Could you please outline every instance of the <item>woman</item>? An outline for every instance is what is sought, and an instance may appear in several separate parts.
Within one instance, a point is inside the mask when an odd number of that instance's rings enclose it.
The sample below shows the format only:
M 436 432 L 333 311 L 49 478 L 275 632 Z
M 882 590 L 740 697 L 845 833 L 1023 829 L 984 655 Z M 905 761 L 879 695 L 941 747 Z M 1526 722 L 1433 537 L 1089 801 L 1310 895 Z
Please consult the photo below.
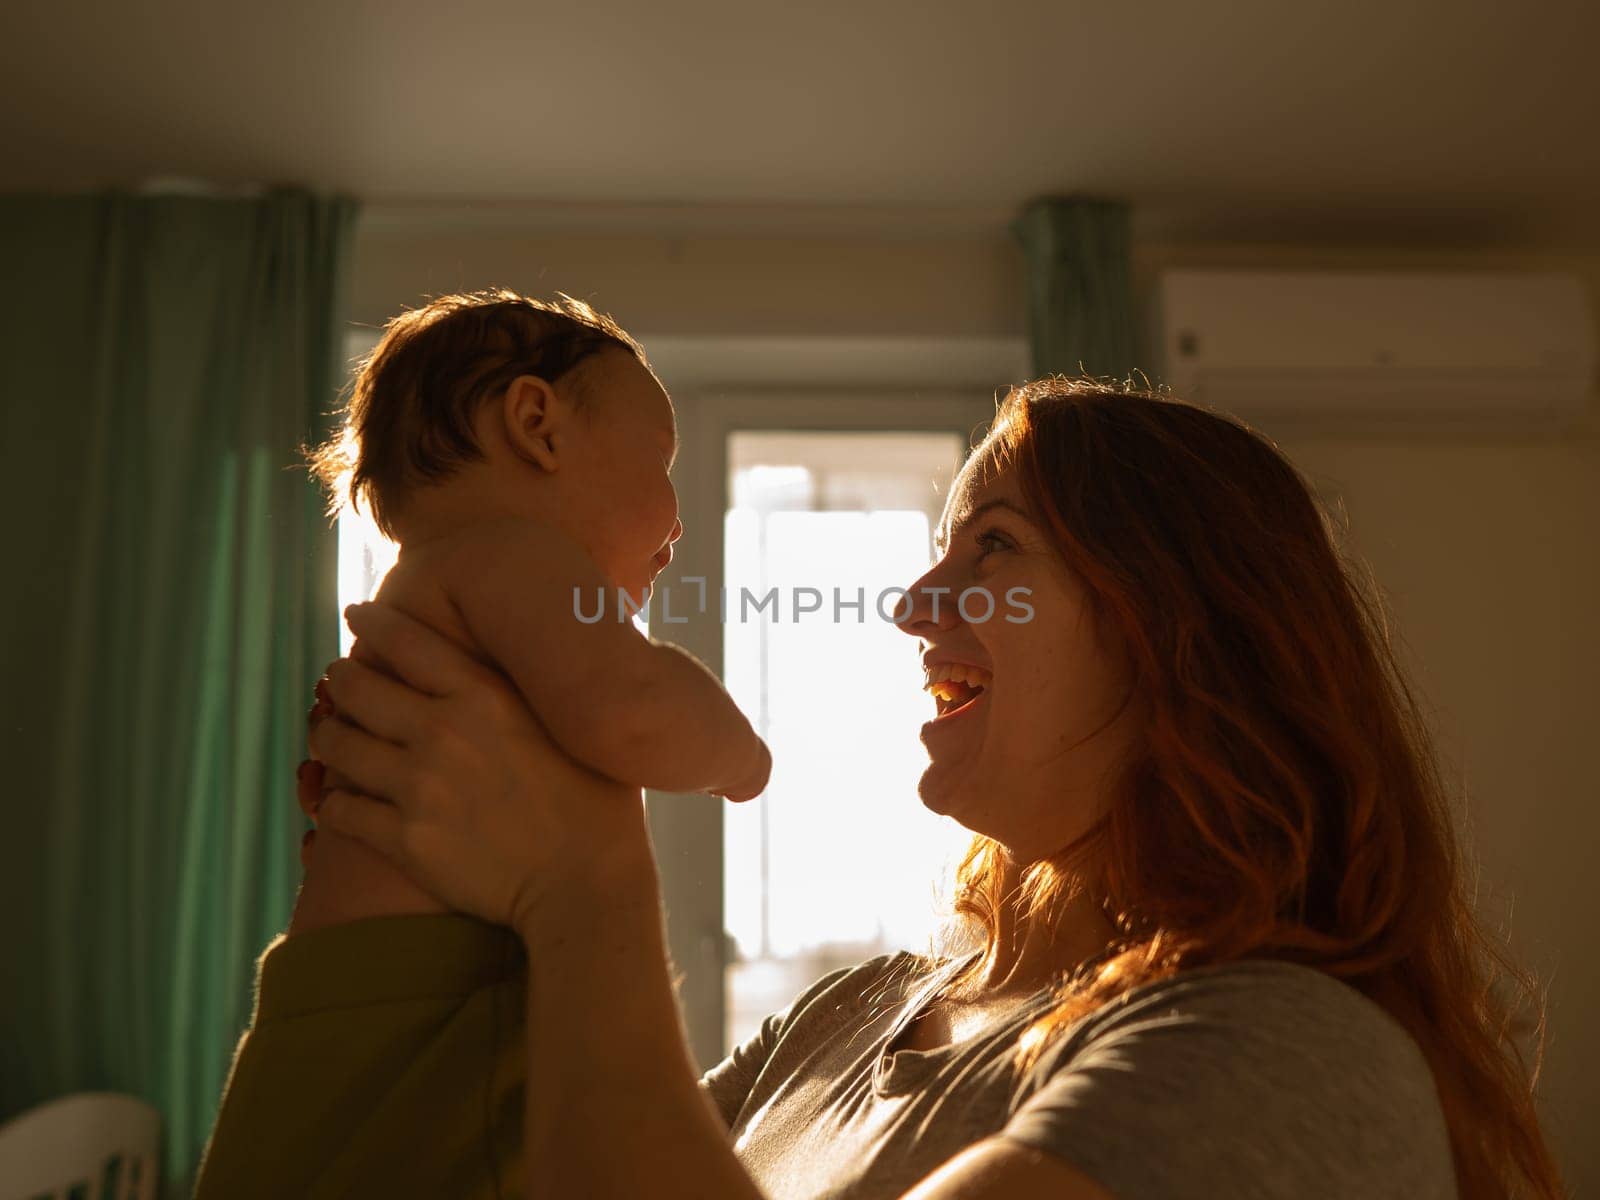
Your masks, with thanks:
M 655 870 L 639 797 L 560 758 L 503 682 L 400 614 L 369 604 L 350 611 L 351 628 L 404 682 L 341 659 L 325 680 L 335 719 L 315 723 L 314 756 L 360 782 L 367 794 L 331 793 L 319 824 L 365 841 L 448 906 L 513 931 L 530 965 L 518 1054 L 527 1074 L 522 1158 L 528 1195 L 935 1198 L 1561 1194 L 1494 979 L 1530 985 L 1474 923 L 1433 755 L 1376 613 L 1353 583 L 1301 478 L 1269 444 L 1236 423 L 1177 401 L 1057 378 L 1013 390 L 951 492 L 938 563 L 912 587 L 903 622 L 935 681 L 959 667 L 966 689 L 941 688 L 943 716 L 926 726 L 921 801 L 977 835 L 958 875 L 957 913 L 981 936 L 981 953 L 944 962 L 889 955 L 822 979 L 701 1081 L 692 1070 L 675 1009 Z M 970 619 L 953 599 L 968 589 L 1027 589 L 1031 620 Z M 245 1139 L 225 1105 L 212 1156 Z M 427 1060 L 435 1043 L 414 1030 L 396 1040 Z M 230 1086 L 229 1106 L 248 1064 L 243 1050 Z

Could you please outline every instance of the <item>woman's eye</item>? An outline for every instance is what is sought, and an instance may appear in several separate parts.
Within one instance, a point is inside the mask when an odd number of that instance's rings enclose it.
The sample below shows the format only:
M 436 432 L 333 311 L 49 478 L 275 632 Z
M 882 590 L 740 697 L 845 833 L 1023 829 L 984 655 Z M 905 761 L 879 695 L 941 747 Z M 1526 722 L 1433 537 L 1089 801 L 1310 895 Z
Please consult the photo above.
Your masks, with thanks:
M 992 529 L 981 531 L 974 539 L 980 550 L 980 558 L 998 549 L 1005 549 L 1010 547 L 1010 541 L 997 531 Z

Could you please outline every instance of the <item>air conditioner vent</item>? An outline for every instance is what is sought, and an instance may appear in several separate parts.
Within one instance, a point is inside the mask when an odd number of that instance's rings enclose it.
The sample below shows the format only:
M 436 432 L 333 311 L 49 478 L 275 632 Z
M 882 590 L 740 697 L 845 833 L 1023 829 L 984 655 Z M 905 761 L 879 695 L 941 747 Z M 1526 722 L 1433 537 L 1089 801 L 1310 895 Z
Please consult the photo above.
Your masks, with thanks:
M 1155 377 L 1181 395 L 1243 415 L 1274 415 L 1461 418 L 1518 415 L 1543 423 L 1584 413 L 1594 391 L 1595 327 L 1586 291 L 1578 279 L 1558 274 L 1204 271 L 1172 270 L 1159 277 L 1150 323 Z

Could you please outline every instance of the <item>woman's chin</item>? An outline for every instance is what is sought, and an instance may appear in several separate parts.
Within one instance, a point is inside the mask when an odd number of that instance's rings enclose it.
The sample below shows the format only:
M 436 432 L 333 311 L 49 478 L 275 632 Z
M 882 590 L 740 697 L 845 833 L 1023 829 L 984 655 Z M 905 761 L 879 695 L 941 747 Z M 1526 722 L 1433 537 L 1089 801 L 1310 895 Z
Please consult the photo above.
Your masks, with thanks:
M 918 782 L 918 793 L 924 807 L 937 815 L 955 817 L 959 790 L 949 768 L 938 763 L 930 763 L 925 769 Z

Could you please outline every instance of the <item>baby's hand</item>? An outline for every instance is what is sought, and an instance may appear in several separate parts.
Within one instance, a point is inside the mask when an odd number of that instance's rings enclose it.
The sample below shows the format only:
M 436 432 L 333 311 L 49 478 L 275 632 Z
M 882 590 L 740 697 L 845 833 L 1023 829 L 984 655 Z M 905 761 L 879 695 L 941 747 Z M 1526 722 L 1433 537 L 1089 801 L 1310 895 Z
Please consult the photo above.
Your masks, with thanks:
M 765 790 L 771 773 L 772 761 L 770 750 L 761 738 L 755 737 L 755 745 L 758 751 L 756 768 L 750 774 L 733 785 L 723 789 L 711 789 L 710 794 L 719 796 L 733 802 L 743 802 L 757 797 Z

